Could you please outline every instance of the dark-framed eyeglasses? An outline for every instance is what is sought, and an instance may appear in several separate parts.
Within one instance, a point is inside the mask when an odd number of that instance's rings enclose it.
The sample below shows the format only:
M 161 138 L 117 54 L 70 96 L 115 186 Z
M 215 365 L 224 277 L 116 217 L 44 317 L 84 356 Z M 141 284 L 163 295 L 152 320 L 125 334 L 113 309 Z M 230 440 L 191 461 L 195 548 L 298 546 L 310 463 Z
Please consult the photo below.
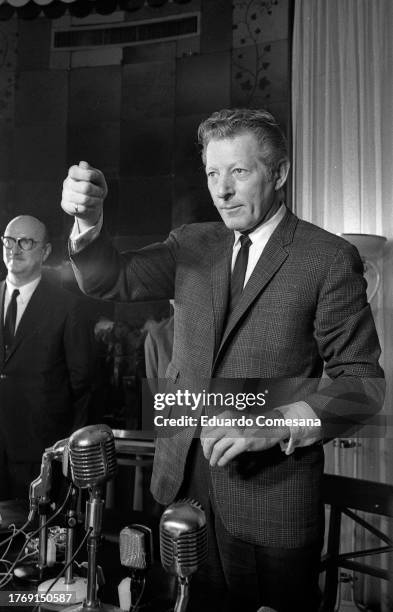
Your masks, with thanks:
M 41 241 L 37 241 L 31 238 L 22 237 L 18 239 L 8 236 L 1 236 L 1 240 L 6 250 L 11 250 L 15 247 L 16 243 L 22 251 L 29 251 L 33 249 L 36 245 L 42 243 Z

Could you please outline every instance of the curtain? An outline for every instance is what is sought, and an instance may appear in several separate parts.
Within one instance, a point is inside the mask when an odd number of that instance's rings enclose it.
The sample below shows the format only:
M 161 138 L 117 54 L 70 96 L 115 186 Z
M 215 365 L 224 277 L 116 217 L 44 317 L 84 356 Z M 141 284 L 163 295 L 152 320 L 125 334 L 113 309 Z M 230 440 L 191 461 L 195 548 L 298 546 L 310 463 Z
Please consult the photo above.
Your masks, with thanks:
M 382 362 L 387 380 L 386 416 L 392 419 L 393 361 L 393 188 L 393 0 L 295 0 L 292 63 L 293 185 L 294 211 L 301 217 L 335 233 L 360 233 L 384 235 L 388 240 L 383 251 L 376 253 L 374 261 L 381 273 L 382 283 L 372 305 L 382 347 Z M 393 437 L 391 426 L 378 438 L 354 441 L 361 445 L 352 449 L 327 448 L 327 470 L 348 476 L 393 483 Z M 388 610 L 385 584 L 356 575 L 356 588 L 344 598 L 353 598 L 377 609 Z M 345 539 L 359 548 L 370 545 L 370 538 L 360 530 L 346 525 Z M 376 526 L 387 528 L 383 521 Z M 387 559 L 380 559 L 383 566 Z
M 393 197 L 392 164 L 393 122 L 393 2 L 389 0 L 295 0 L 295 17 L 293 47 L 292 83 L 294 155 L 294 196 L 299 212 L 333 232 L 362 232 L 380 234 L 393 229 L 392 207 Z

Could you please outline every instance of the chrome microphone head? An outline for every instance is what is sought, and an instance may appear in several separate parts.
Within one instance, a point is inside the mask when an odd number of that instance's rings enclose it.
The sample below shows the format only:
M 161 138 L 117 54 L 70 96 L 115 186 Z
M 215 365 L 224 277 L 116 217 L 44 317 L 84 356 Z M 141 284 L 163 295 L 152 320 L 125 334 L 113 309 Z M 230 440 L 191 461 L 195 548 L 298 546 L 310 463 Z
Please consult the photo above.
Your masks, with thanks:
M 164 512 L 160 521 L 160 546 L 161 562 L 164 568 L 169 573 L 184 578 L 196 572 L 199 567 L 207 558 L 207 531 L 205 514 L 199 503 L 193 500 L 184 499 L 171 504 Z
M 152 557 L 152 533 L 151 529 L 145 526 L 135 524 L 121 529 L 119 537 L 120 561 L 122 565 L 131 569 L 141 570 L 145 570 L 150 566 Z
M 103 424 L 98 425 L 93 425 L 82 428 L 73 433 L 69 440 L 69 459 L 71 467 L 72 480 L 77 487 L 82 488 L 87 488 L 101 484 L 114 477 L 117 471 L 117 465 L 114 438 L 111 428 Z

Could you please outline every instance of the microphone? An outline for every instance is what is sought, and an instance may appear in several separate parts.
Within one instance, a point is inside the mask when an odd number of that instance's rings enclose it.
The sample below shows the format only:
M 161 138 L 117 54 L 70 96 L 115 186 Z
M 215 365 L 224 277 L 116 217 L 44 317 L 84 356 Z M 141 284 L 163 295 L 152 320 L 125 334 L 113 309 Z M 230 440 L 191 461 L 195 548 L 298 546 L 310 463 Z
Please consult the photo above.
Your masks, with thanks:
M 40 472 L 39 476 L 30 483 L 29 494 L 30 510 L 28 520 L 31 523 L 38 510 L 39 512 L 39 528 L 38 563 L 30 563 L 19 565 L 15 568 L 14 573 L 15 579 L 31 583 L 38 583 L 51 576 L 55 575 L 57 569 L 48 567 L 47 561 L 48 541 L 47 517 L 50 500 L 50 493 L 52 485 L 52 462 L 54 459 L 63 461 L 63 474 L 66 467 L 65 457 L 68 439 L 64 439 L 57 442 L 51 447 L 45 449 L 42 458 Z
M 152 563 L 153 551 L 153 541 L 152 530 L 145 526 L 138 524 L 133 524 L 122 529 L 119 535 L 120 563 L 131 570 L 131 578 L 126 578 L 121 581 L 118 587 L 120 606 L 122 610 L 130 610 L 131 606 L 136 611 L 143 594 L 145 583 L 145 573 Z
M 67 462 L 68 438 L 56 442 L 53 446 L 46 449 L 45 450 L 42 456 L 40 474 L 36 479 L 31 482 L 29 491 L 30 511 L 34 513 L 37 509 L 40 502 L 44 504 L 49 502 L 49 495 L 52 484 L 52 461 L 55 460 L 62 461 L 63 465 L 63 474 L 67 476 Z
M 78 611 L 93 610 L 120 610 L 114 606 L 102 605 L 97 596 L 97 550 L 101 534 L 102 519 L 104 503 L 104 496 L 103 485 L 115 476 L 117 471 L 117 466 L 114 436 L 111 428 L 104 424 L 87 426 L 74 432 L 69 439 L 68 449 L 72 480 L 76 487 L 89 489 L 89 500 L 86 505 L 85 529 L 89 531 L 87 542 L 88 561 L 87 578 L 87 592 L 83 604 L 71 607 L 66 609 Z
M 83 428 L 73 433 L 69 440 L 69 457 L 73 482 L 79 488 L 91 488 L 102 484 L 116 475 L 117 469 L 116 453 L 113 432 L 107 425 L 91 425 Z
M 45 451 L 42 456 L 40 472 L 39 476 L 31 482 L 29 490 L 30 511 L 35 513 L 38 509 L 39 503 L 49 503 L 49 494 L 52 483 L 52 464 L 50 455 Z
M 191 577 L 207 557 L 207 531 L 205 514 L 200 504 L 194 500 L 184 499 L 171 504 L 164 512 L 160 521 L 160 548 L 161 562 L 164 568 L 168 573 L 177 576 L 178 582 L 177 598 L 174 612 L 185 612 L 189 599 L 189 585 Z
M 56 460 L 62 462 L 62 472 L 66 479 L 69 475 L 68 449 L 69 438 L 68 438 L 57 441 L 52 447 L 45 449 L 45 453 L 48 453 L 52 460 Z

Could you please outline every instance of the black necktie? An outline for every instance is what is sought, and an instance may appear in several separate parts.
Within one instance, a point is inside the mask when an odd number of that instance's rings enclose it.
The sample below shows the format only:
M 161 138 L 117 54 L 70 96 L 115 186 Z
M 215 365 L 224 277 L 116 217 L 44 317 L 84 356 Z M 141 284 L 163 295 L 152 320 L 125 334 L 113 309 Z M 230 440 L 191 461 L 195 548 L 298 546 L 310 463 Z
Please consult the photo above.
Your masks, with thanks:
M 242 234 L 240 238 L 241 247 L 237 255 L 231 278 L 231 287 L 229 307 L 229 314 L 233 311 L 240 298 L 243 288 L 248 262 L 249 248 L 252 243 L 248 235 Z
M 17 298 L 19 294 L 19 290 L 15 289 L 12 294 L 7 310 L 4 322 L 4 339 L 6 350 L 10 347 L 13 341 L 15 333 L 15 329 L 17 312 Z

